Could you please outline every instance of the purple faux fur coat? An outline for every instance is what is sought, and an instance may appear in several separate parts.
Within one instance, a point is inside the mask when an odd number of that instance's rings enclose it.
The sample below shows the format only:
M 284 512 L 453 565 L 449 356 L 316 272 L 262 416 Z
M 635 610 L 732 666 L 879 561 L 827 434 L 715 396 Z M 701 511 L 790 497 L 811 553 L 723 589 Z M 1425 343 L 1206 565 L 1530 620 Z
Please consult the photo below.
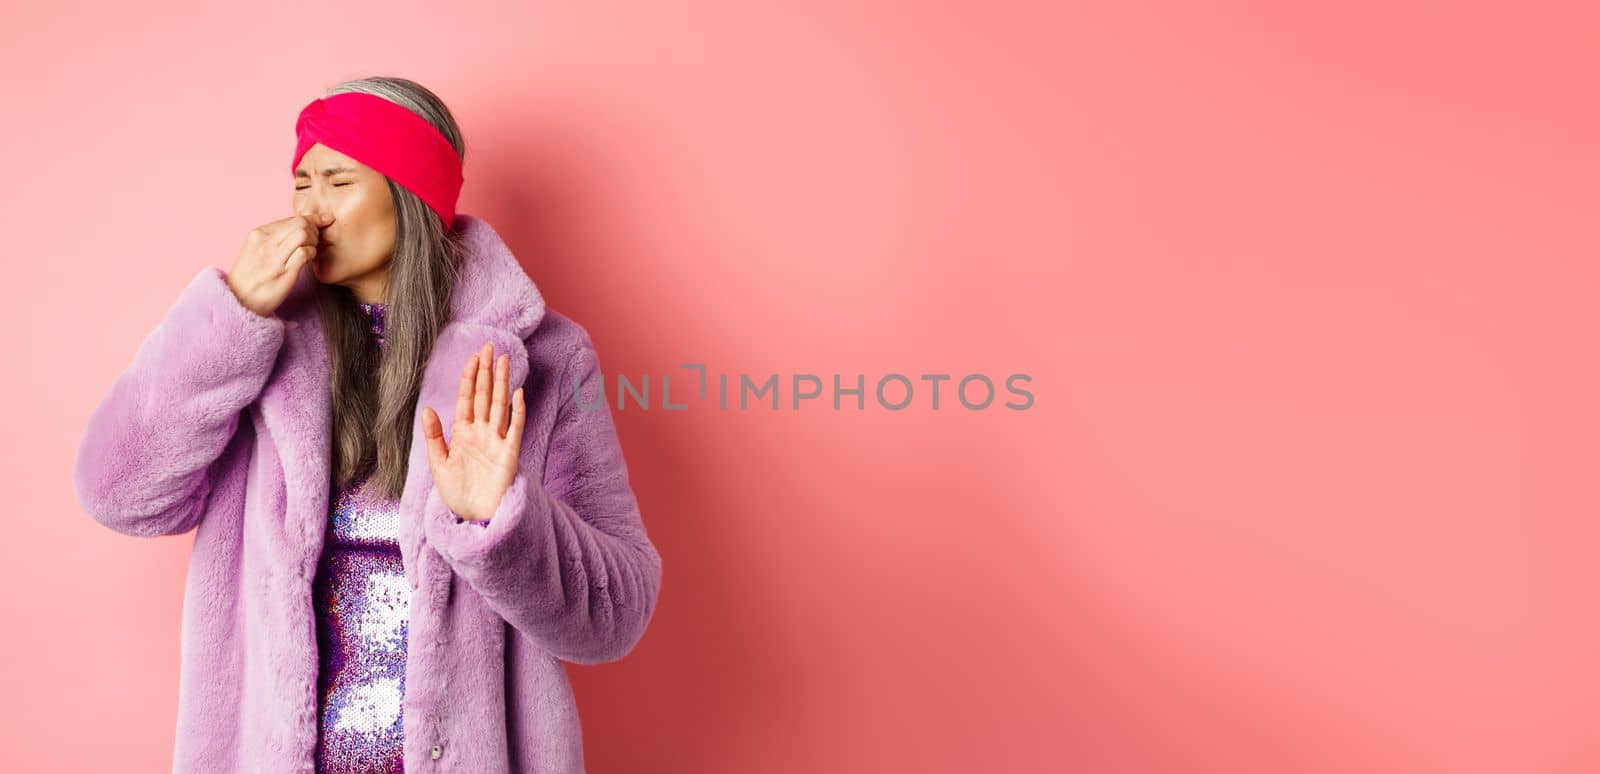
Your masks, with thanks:
M 562 660 L 590 665 L 621 659 L 639 642 L 656 607 L 662 562 L 643 525 L 607 404 L 602 400 L 598 357 L 584 327 L 550 309 L 498 234 L 483 220 L 461 214 L 465 253 L 448 320 L 428 360 L 417 408 L 399 535 L 411 595 L 403 718 L 405 769 L 409 772 L 581 772 L 584 768 L 579 717 Z M 311 592 L 329 516 L 331 436 L 330 366 L 307 272 L 273 317 L 258 316 L 238 303 L 219 268 L 206 267 L 192 280 L 90 417 L 74 466 L 76 494 L 93 519 L 122 534 L 150 537 L 196 531 L 183 606 L 174 772 L 313 772 L 317 736 L 317 639 Z M 487 341 L 510 358 L 510 385 L 524 385 L 528 410 L 518 473 L 487 527 L 457 521 L 434 490 L 421 425 L 421 407 L 433 406 L 449 439 L 461 367 Z

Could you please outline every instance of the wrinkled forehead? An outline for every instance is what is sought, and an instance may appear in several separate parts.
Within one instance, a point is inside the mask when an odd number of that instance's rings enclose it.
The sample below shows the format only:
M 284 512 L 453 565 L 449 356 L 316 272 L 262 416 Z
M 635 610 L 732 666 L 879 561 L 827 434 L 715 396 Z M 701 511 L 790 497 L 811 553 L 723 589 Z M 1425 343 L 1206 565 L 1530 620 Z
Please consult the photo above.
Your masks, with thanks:
M 308 148 L 295 167 L 294 176 L 298 179 L 306 179 L 314 176 L 331 177 L 338 174 L 350 174 L 365 171 L 367 167 L 348 155 L 316 142 Z

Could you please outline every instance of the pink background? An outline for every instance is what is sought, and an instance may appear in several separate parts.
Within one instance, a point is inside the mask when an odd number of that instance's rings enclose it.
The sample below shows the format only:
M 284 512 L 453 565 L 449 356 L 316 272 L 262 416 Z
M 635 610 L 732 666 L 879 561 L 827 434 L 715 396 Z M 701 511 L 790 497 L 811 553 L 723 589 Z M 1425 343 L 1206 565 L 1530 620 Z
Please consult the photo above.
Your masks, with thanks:
M 4 28 L 8 304 L 4 308 L 7 530 L 0 741 L 8 771 L 159 771 L 171 767 L 182 580 L 193 535 L 141 542 L 94 525 L 71 492 L 71 460 L 89 412 L 199 266 L 230 266 L 248 228 L 288 215 L 294 111 L 338 80 L 381 73 L 411 77 L 436 90 L 454 109 L 470 144 L 462 209 L 488 219 L 514 247 L 549 301 L 591 330 L 608 374 L 677 373 L 680 362 L 751 374 L 1032 374 L 1033 409 L 965 411 L 942 391 L 940 409 L 868 410 L 625 410 L 615 415 L 649 531 L 666 558 L 660 611 L 635 653 L 614 665 L 573 667 L 591 772 L 1581 772 L 1600 768 L 1599 400 L 1595 13 L 1580 3 L 1361 3 L 1287 10 L 1260 3 L 674 3 L 265 4 L 254 12 L 161 4 L 34 7 Z

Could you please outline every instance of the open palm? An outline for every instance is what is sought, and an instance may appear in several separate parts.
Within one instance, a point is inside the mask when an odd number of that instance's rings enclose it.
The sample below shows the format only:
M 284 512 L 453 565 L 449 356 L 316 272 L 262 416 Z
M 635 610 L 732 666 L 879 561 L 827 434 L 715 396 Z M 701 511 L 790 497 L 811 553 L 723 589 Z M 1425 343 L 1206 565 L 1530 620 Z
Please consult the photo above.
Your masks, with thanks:
M 493 515 L 516 475 L 526 411 L 522 387 L 512 393 L 508 390 L 509 358 L 506 354 L 495 360 L 492 343 L 485 343 L 481 351 L 469 358 L 462 371 L 450 441 L 445 441 L 441 420 L 431 407 L 424 407 L 423 427 L 434 484 L 444 505 L 461 518 L 473 521 L 487 521 Z M 489 365 L 492 361 L 494 365 L 492 376 Z

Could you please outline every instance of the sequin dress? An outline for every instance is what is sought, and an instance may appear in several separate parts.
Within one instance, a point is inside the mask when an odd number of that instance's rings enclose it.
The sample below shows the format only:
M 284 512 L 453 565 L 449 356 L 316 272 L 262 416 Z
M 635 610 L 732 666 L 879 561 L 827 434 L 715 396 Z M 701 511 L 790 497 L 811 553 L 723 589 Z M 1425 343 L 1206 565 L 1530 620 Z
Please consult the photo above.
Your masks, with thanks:
M 334 492 L 323 552 L 314 588 L 319 644 L 319 744 L 316 757 L 317 772 L 338 773 L 402 772 L 402 709 L 410 591 L 398 544 L 399 500 L 385 497 L 369 484 L 370 471 Z M 376 347 L 383 348 L 385 305 L 364 303 L 360 306 L 369 318 Z
M 386 497 L 369 484 L 370 471 L 332 493 L 330 517 L 314 589 L 319 645 L 319 743 L 316 756 L 316 770 L 328 774 L 403 772 L 402 713 L 410 592 L 398 542 L 399 500 Z M 381 357 L 384 347 L 385 304 L 360 303 Z M 487 529 L 488 520 L 476 523 Z

